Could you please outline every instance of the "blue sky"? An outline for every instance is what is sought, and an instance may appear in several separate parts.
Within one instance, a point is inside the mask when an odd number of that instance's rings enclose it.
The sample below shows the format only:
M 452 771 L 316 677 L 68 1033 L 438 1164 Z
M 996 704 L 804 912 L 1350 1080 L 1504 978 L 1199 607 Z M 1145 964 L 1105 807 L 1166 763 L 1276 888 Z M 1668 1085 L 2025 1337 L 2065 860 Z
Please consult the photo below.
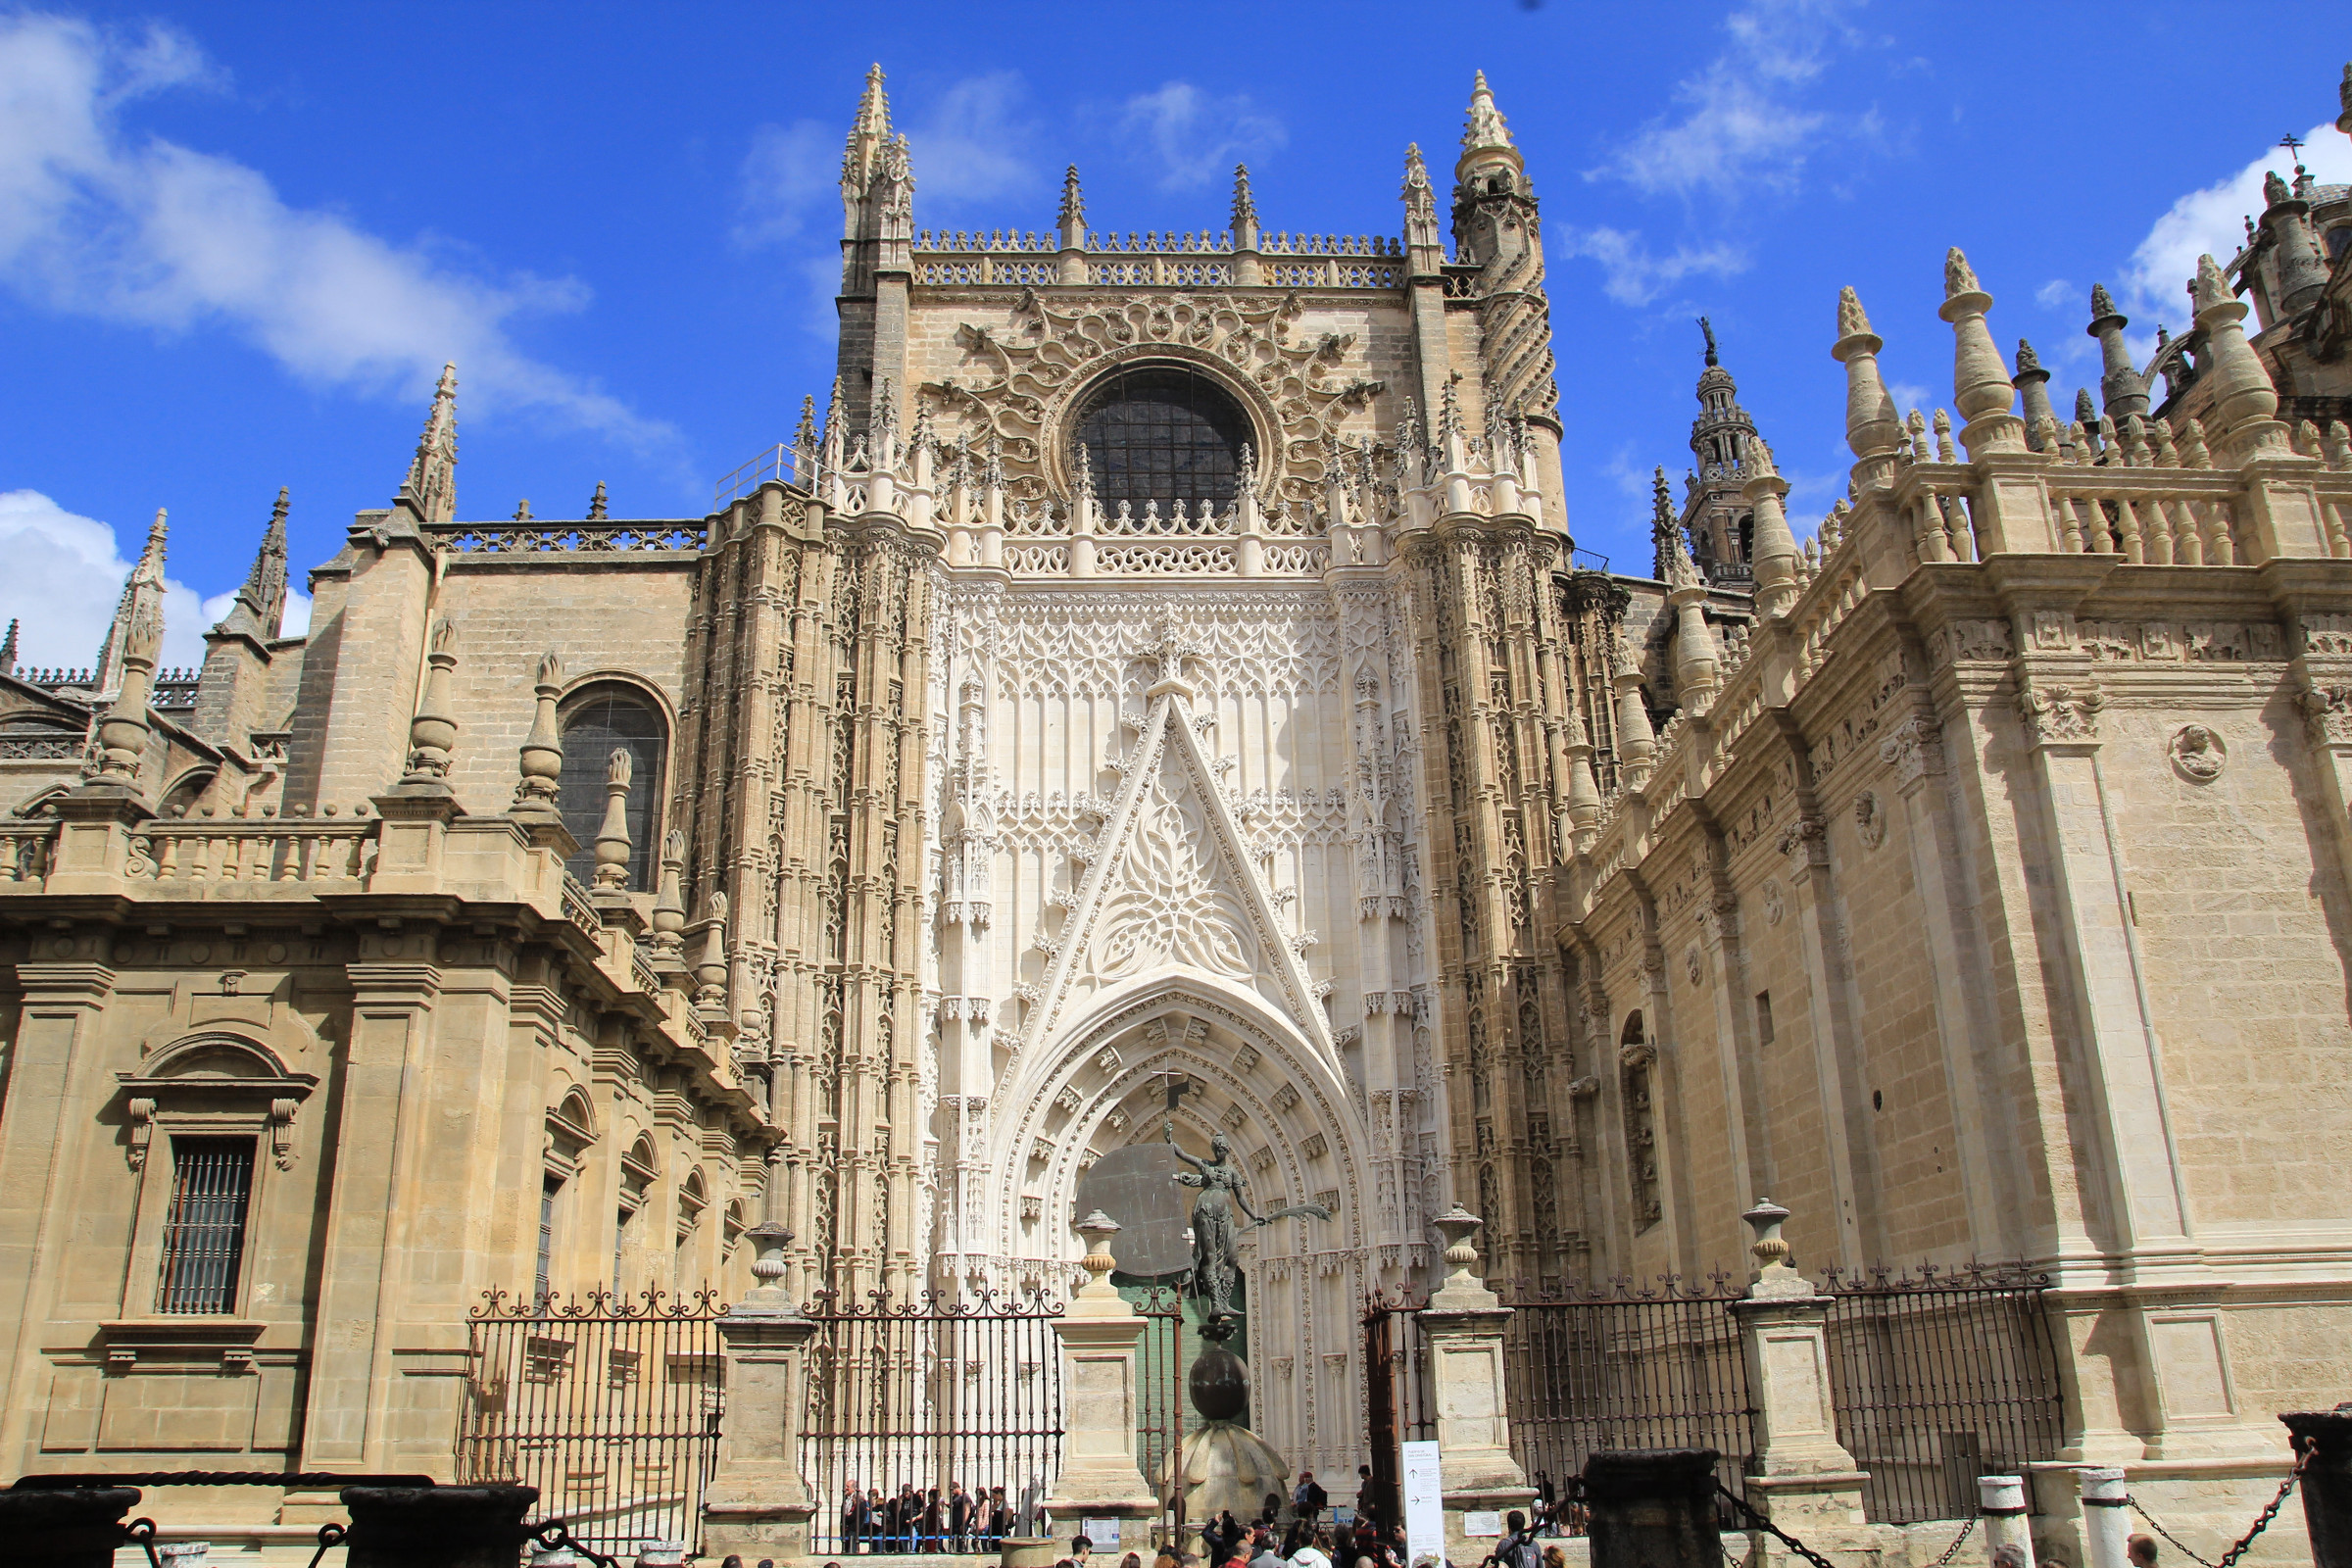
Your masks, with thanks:
M 1544 202 L 1572 525 L 1580 544 L 1646 571 L 1648 469 L 1683 470 L 1703 311 L 1809 521 L 1842 487 L 1841 373 L 1828 356 L 1838 285 L 1861 290 L 1904 403 L 1948 402 L 1951 335 L 1936 318 L 1944 247 L 1962 244 L 1994 296 L 1997 338 L 2032 337 L 2065 392 L 2096 378 L 2085 298 L 2093 279 L 2114 287 L 2140 337 L 2186 323 L 2182 286 L 2199 249 L 2230 246 L 2286 131 L 2322 179 L 2352 178 L 2352 142 L 2330 128 L 2346 40 L 2251 40 L 2207 6 L 1879 5 L 1775 0 L 1721 6 L 943 6 L 275 4 L 247 2 L 0 11 L 0 616 L 23 616 L 25 662 L 86 664 L 152 511 L 172 511 L 170 663 L 198 655 L 200 628 L 240 579 L 279 485 L 290 485 L 296 576 L 335 552 L 353 512 L 390 499 L 444 358 L 461 365 L 461 514 L 577 515 L 601 479 L 618 515 L 700 515 L 715 476 L 789 433 L 802 396 L 830 382 L 840 147 L 868 62 L 885 65 L 897 123 L 911 135 L 918 226 L 1049 226 L 1065 162 L 1078 162 L 1097 228 L 1223 227 L 1232 164 L 1248 161 L 1268 229 L 1396 234 L 1403 145 L 1448 172 L 1474 69 L 1486 69 Z

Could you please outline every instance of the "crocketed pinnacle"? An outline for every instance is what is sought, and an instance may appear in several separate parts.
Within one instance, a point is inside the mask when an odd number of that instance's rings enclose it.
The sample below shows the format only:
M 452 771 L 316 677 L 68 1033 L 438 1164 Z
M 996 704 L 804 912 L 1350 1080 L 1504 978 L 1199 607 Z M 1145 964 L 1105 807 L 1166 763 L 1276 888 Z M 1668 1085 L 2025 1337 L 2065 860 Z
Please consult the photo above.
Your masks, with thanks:
M 446 522 L 455 518 L 454 469 L 458 457 L 455 400 L 458 383 L 454 363 L 448 363 L 441 373 L 419 441 L 398 498 L 409 503 L 421 521 Z
M 277 638 L 282 629 L 283 608 L 287 590 L 287 559 L 286 519 L 289 513 L 289 489 L 280 487 L 263 540 L 244 585 L 238 591 L 229 616 L 223 624 L 252 631 L 265 640 Z
M 0 674 L 12 674 L 18 662 L 20 623 L 17 618 L 11 617 L 4 638 L 0 638 Z
M 1481 69 L 1476 73 L 1461 143 L 1466 153 L 1494 149 L 1512 149 L 1514 144 L 1506 123 L 1496 107 L 1494 97 Z
M 1083 199 L 1078 169 L 1074 163 L 1067 166 L 1058 216 L 1059 222 L 1066 224 L 1082 223 L 1084 219 Z
M 1237 164 L 1235 172 L 1235 184 L 1231 214 L 1232 228 L 1238 233 L 1246 226 L 1255 225 L 1258 220 L 1246 164 Z
M 1653 468 L 1653 510 L 1652 514 L 1653 556 L 1653 576 L 1660 580 L 1667 580 L 1681 528 L 1674 515 L 1668 483 L 1662 466 Z

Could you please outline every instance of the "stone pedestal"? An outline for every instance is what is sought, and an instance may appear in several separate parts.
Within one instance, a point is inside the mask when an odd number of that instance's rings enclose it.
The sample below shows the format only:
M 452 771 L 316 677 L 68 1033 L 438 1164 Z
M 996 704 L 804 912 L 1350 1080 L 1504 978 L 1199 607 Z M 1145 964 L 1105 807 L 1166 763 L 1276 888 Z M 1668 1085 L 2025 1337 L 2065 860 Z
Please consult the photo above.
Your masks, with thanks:
M 1140 1399 L 1136 1367 L 1137 1344 L 1146 1323 L 1107 1281 L 1115 1264 L 1107 1241 L 1120 1228 L 1097 1209 L 1076 1227 L 1091 1243 L 1085 1261 L 1090 1281 L 1076 1292 L 1064 1315 L 1053 1321 L 1064 1361 L 1065 1433 L 1062 1469 L 1054 1491 L 1042 1505 L 1056 1523 L 1090 1517 L 1152 1518 L 1159 1504 L 1134 1457 Z
M 1868 1478 L 1837 1438 L 1826 1339 L 1826 1320 L 1832 1301 L 1789 1263 L 1789 1249 L 1780 1234 L 1788 1212 L 1765 1199 L 1742 1217 L 1757 1234 L 1751 1251 L 1759 1263 L 1758 1278 L 1732 1309 L 1740 1324 L 1757 1438 L 1756 1470 L 1743 1487 L 1749 1504 L 1815 1549 L 1872 1560 L 1891 1545 L 1890 1532 L 1866 1522 L 1861 1490 Z M 1776 1538 L 1755 1533 L 1768 1563 L 1791 1556 Z
M 340 1494 L 351 1521 L 345 1559 L 350 1568 L 514 1568 L 527 1535 L 520 1521 L 539 1494 L 538 1489 L 525 1486 L 435 1487 L 357 1487 L 345 1488 Z
M 2279 1417 L 2308 1453 L 2300 1489 L 2314 1568 L 2352 1568 L 2352 1404 L 2343 1404 L 2328 1412 L 2292 1412 Z
M 49 1568 L 112 1568 L 117 1546 L 123 1544 L 122 1520 L 144 1494 L 136 1488 L 10 1489 L 0 1493 L 0 1564 Z
M 1479 1258 L 1468 1239 L 1484 1221 L 1457 1207 L 1433 1222 L 1446 1241 L 1448 1274 L 1420 1318 L 1441 1458 L 1441 1488 L 1446 1515 L 1446 1557 L 1458 1563 L 1474 1563 L 1492 1551 L 1495 1542 L 1466 1537 L 1463 1517 L 1470 1512 L 1523 1510 L 1532 1507 L 1536 1494 L 1510 1450 L 1504 1382 L 1503 1336 L 1511 1312 L 1473 1270 Z
M 715 1558 L 736 1552 L 750 1559 L 806 1556 L 815 1500 L 799 1468 L 801 1422 L 807 1407 L 804 1368 L 805 1348 L 817 1329 L 772 1282 L 782 1273 L 781 1252 L 790 1236 L 780 1227 L 764 1223 L 746 1234 L 763 1254 L 753 1267 L 763 1283 L 718 1321 L 727 1396 L 715 1470 L 703 1498 L 704 1552 Z

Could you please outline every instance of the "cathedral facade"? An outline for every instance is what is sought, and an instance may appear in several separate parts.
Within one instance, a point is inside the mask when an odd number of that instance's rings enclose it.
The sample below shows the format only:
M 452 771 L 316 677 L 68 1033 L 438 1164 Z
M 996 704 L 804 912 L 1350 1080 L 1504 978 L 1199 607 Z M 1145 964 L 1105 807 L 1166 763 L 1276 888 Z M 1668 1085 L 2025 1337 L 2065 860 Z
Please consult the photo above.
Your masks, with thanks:
M 312 574 L 312 630 L 285 638 L 283 507 L 201 670 L 158 675 L 161 520 L 93 671 L 0 671 L 0 910 L 9 1074 L 0 1115 L 0 1456 L 20 1470 L 211 1450 L 299 1469 L 447 1470 L 471 1308 L 485 1292 L 743 1291 L 761 1238 L 792 1295 L 1062 1290 L 1084 1173 L 1134 1142 L 1229 1138 L 1259 1208 L 1324 1206 L 1252 1232 L 1246 1256 L 1254 1426 L 1297 1465 L 1342 1473 L 1364 1456 L 1360 1310 L 1367 1295 L 1431 1279 L 1433 1214 L 1469 1206 L 1491 1280 L 1689 1276 L 1742 1255 L 1738 1215 L 1768 1197 L 1788 1205 L 1800 1264 L 2025 1257 L 2058 1280 L 2074 1454 L 2260 1475 L 2270 1410 L 2342 1384 L 2352 1224 L 2341 1190 L 2352 849 L 2352 451 L 2324 399 L 2352 282 L 2342 191 L 2280 188 L 2273 244 L 2199 277 L 2197 331 L 2163 350 L 2164 403 L 2126 360 L 2082 419 L 2057 420 L 2034 364 L 1992 352 L 1985 293 L 1956 251 L 1946 276 L 1961 426 L 1892 410 L 1860 302 L 1838 306 L 1853 487 L 1800 546 L 1770 456 L 1708 334 L 1685 506 L 1660 487 L 1653 576 L 1611 575 L 1570 544 L 1541 227 L 1526 166 L 1482 75 L 1447 183 L 1408 148 L 1396 238 L 1269 231 L 1240 172 L 1226 230 L 1117 236 L 1089 229 L 1075 169 L 1050 231 L 918 231 L 914 172 L 875 74 L 845 153 L 839 373 L 827 405 L 694 519 L 615 518 L 460 520 L 453 372 L 396 496 Z M 2279 271 L 2251 343 L 2234 293 Z

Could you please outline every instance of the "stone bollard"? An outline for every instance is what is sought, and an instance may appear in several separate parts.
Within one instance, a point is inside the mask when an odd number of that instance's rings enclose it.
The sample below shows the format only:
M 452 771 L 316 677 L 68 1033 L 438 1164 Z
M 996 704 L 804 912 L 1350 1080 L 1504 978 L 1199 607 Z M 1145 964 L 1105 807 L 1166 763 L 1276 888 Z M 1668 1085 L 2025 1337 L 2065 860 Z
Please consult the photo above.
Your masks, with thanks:
M 350 1516 L 346 1568 L 513 1568 L 528 1536 L 520 1520 L 539 1495 L 538 1489 L 525 1486 L 494 1485 L 456 1487 L 349 1487 L 339 1494 Z
M 646 1540 L 640 1542 L 634 1568 L 684 1568 L 688 1560 L 688 1548 L 684 1542 L 657 1540 Z
M 0 1565 L 39 1565 L 43 1568 L 112 1568 L 117 1547 L 124 1544 L 122 1519 L 143 1495 L 136 1488 L 87 1488 L 34 1489 L 19 1486 L 0 1493 Z
M 2034 1568 L 2034 1559 L 2024 1480 L 2016 1476 L 1981 1476 L 1979 1480 L 1982 1525 L 1986 1552 L 1993 1568 Z
M 1055 1519 L 1107 1518 L 1152 1519 L 1158 1511 L 1158 1499 L 1136 1463 L 1134 1446 L 1143 1388 L 1138 1369 L 1138 1341 L 1147 1324 L 1108 1282 L 1115 1265 L 1109 1240 L 1121 1228 L 1097 1208 L 1074 1226 L 1089 1244 L 1084 1263 L 1090 1278 L 1052 1325 L 1060 1345 L 1067 1391 L 1062 1468 L 1053 1493 L 1042 1505 Z
M 578 1568 L 579 1559 L 571 1547 L 564 1545 L 551 1547 L 533 1544 L 527 1568 Z
M 1723 1558 L 1714 1489 L 1715 1449 L 1645 1449 L 1595 1452 L 1588 1458 L 1583 1474 L 1584 1498 L 1589 1509 L 1590 1568 L 1720 1568 Z
M 184 1542 L 157 1545 L 155 1549 L 156 1560 L 165 1568 L 208 1568 L 210 1542 Z
M 2306 1455 L 2301 1486 L 2306 1526 L 2315 1568 L 2352 1568 L 2352 1402 L 2329 1411 L 2283 1413 L 2280 1418 Z
M 2076 1471 L 2082 1507 L 2082 1521 L 2089 1568 L 2128 1568 L 2128 1544 L 2130 1533 L 2125 1471 L 2119 1468 L 2083 1467 Z
M 1000 1549 L 1000 1568 L 1049 1568 L 1063 1555 L 1064 1543 L 1054 1538 L 1039 1537 L 1007 1537 L 1003 1539 Z

